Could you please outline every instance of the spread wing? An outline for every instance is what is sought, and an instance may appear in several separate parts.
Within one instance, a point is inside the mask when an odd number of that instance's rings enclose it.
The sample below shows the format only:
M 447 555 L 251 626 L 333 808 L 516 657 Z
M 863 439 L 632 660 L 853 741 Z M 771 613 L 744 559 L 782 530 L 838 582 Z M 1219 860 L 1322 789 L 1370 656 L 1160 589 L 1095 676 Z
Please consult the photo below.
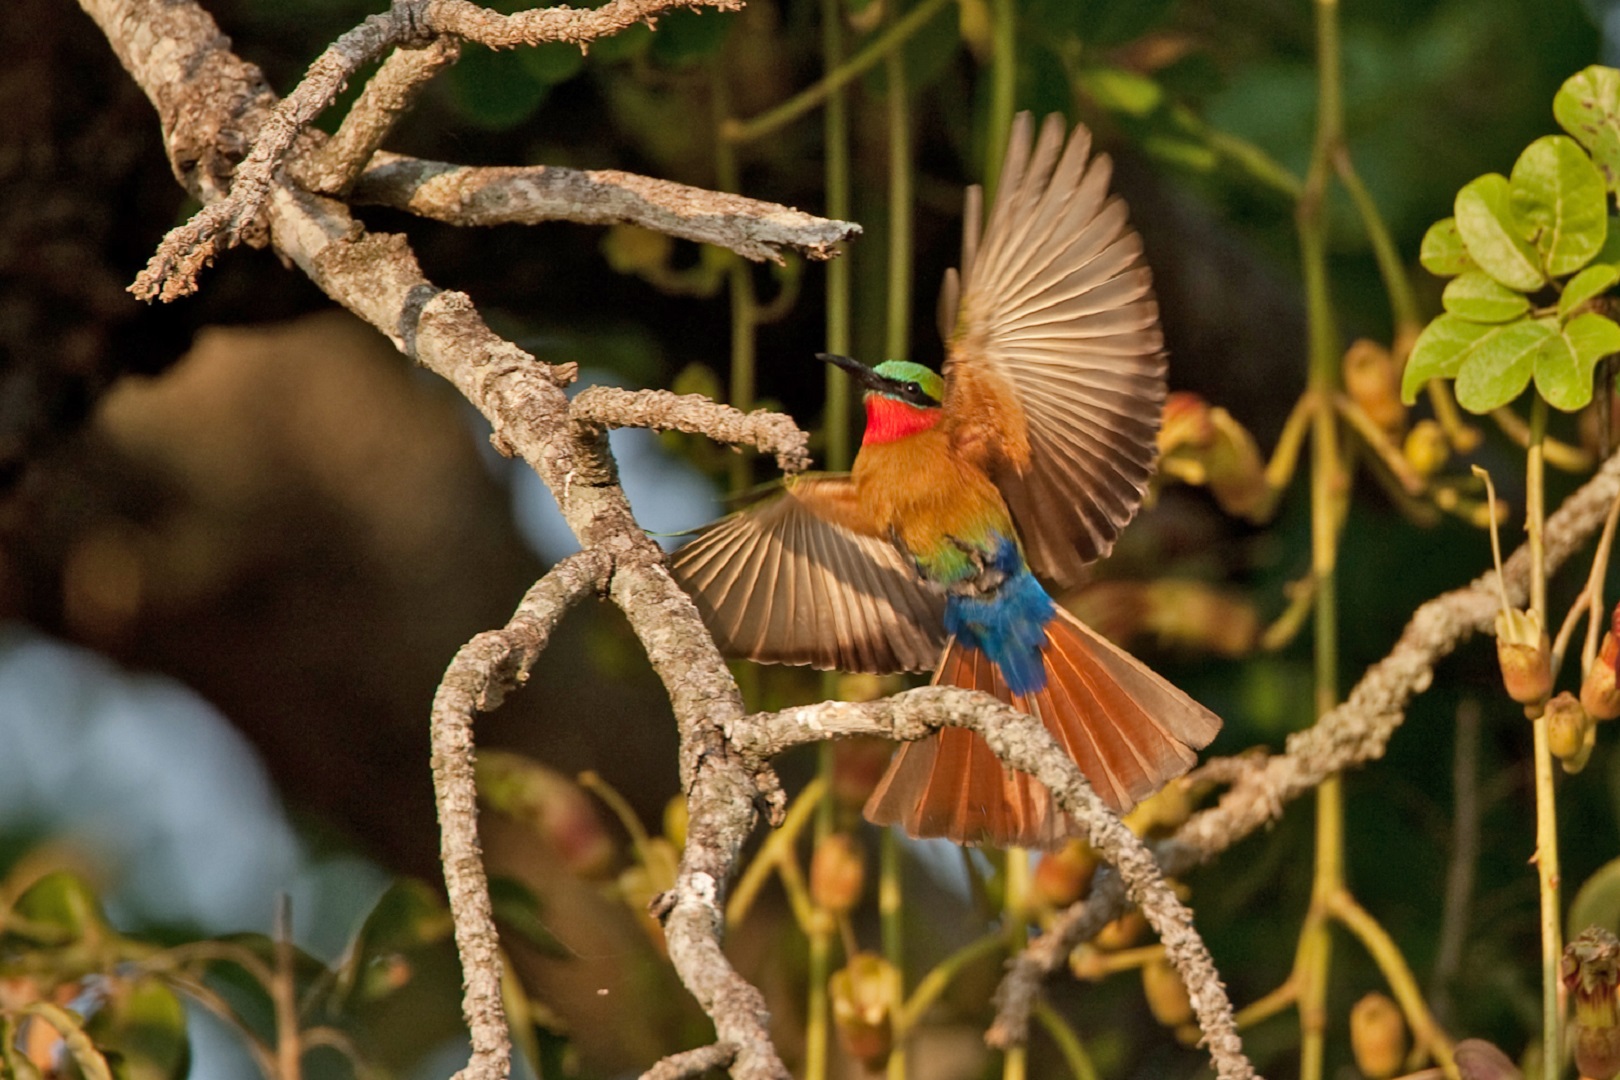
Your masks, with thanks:
M 980 241 L 980 190 L 967 192 L 961 275 L 948 274 L 941 302 L 941 323 L 949 325 L 945 408 L 958 446 L 977 456 L 1003 490 L 1035 570 L 1064 586 L 1078 584 L 1085 565 L 1105 555 L 1140 504 L 1156 458 L 1156 437 L 1165 391 L 1162 339 L 1150 274 L 1123 201 L 1107 193 L 1112 164 L 1106 156 L 1090 157 L 1090 134 L 1079 126 L 1064 146 L 1062 117 L 1048 116 L 1031 151 L 1032 119 L 1025 112 L 1016 119 L 997 196 Z
M 933 670 L 944 646 L 943 602 L 888 540 L 864 527 L 856 506 L 854 484 L 843 474 L 792 479 L 780 496 L 715 522 L 673 556 L 672 569 L 677 581 L 690 593 L 724 653 L 753 660 L 868 673 Z

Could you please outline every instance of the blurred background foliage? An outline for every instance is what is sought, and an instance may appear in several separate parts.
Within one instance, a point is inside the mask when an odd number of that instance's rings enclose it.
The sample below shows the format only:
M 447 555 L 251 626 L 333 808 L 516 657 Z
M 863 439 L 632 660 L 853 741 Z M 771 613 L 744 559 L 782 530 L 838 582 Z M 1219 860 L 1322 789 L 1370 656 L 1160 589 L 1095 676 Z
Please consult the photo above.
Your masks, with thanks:
M 537 481 L 489 452 L 478 417 L 266 253 L 239 249 L 219 261 L 194 300 L 146 309 L 121 292 L 166 229 L 191 213 L 163 160 L 155 118 L 87 18 L 59 0 L 14 0 L 0 93 L 0 519 L 0 983 L 4 1066 L 27 1075 L 27 1053 L 93 1075 L 69 1043 L 12 1044 L 22 1018 L 77 1009 L 128 1076 L 251 1075 L 275 1060 L 277 1011 L 293 1005 L 315 1075 L 440 1075 L 456 1062 L 456 974 L 439 895 L 425 734 L 432 687 L 460 642 L 498 623 L 568 540 Z M 1303 0 L 1016 0 L 1016 106 L 1086 122 L 1112 156 L 1159 286 L 1173 385 L 1226 409 L 1269 452 L 1305 380 L 1294 199 L 1313 138 L 1313 11 Z M 524 692 L 484 721 L 487 847 L 517 977 L 509 988 L 528 1064 L 548 1076 L 619 1077 L 706 1036 L 641 907 L 669 871 L 675 739 L 666 703 L 620 618 L 595 606 L 570 615 Z M 388 149 L 451 162 L 618 168 L 824 211 L 822 125 L 817 111 L 723 152 L 722 121 L 762 115 L 821 77 L 821 4 L 754 0 L 739 14 L 681 12 L 592 47 L 465 53 L 388 143 Z M 1406 953 L 1448 1030 L 1522 1052 L 1539 1026 L 1528 726 L 1500 697 L 1488 642 L 1447 661 L 1380 763 L 1347 778 L 1350 881 Z M 1442 284 L 1417 268 L 1418 241 L 1469 178 L 1508 167 L 1524 144 L 1554 129 L 1549 102 L 1566 76 L 1614 53 L 1615 9 L 1599 0 L 1358 0 L 1342 7 L 1347 142 L 1431 316 Z M 588 380 L 728 394 L 735 269 L 728 255 L 630 232 L 564 225 L 470 231 L 363 209 L 371 228 L 408 233 L 430 279 L 472 295 L 494 327 L 547 361 L 579 361 Z M 1312 719 L 1309 642 L 1257 648 L 1309 564 L 1309 516 L 1299 485 L 1263 527 L 1228 515 L 1207 492 L 1168 485 L 1075 606 L 1227 718 L 1215 754 L 1280 741 Z M 993 0 L 853 0 L 835 5 L 852 56 L 920 7 L 933 9 L 903 46 L 915 150 L 913 357 L 940 362 L 931 297 L 958 244 L 961 185 L 984 179 Z M 1348 681 L 1387 651 L 1416 604 L 1486 568 L 1485 535 L 1451 516 L 1419 526 L 1365 479 L 1356 488 L 1341 556 L 1341 670 Z M 1191 881 L 1201 927 L 1239 1005 L 1270 990 L 1288 971 L 1309 887 L 1309 810 L 1302 806 Z M 762 306 L 754 395 L 820 430 L 826 267 L 790 262 L 741 272 Z M 853 352 L 878 359 L 885 339 L 888 72 L 881 63 L 850 83 L 852 212 L 867 234 L 845 254 L 854 283 Z M 1191 1076 L 1205 1066 L 1144 1009 L 1139 978 L 1052 985 L 1102 1076 Z M 733 456 L 692 439 L 625 433 L 615 441 L 642 524 L 675 533 L 719 513 Z M 327 43 L 378 7 L 354 0 L 208 0 L 233 45 L 284 93 Z M 984 858 L 908 848 L 908 946 L 920 971 L 985 927 Z M 785 1054 L 802 1055 L 804 945 L 774 884 L 729 939 L 742 968 L 770 994 Z M 914 1076 L 974 1077 L 998 1070 L 979 1042 L 999 964 L 990 956 L 961 972 L 912 1050 Z M 1562 784 L 1566 882 L 1580 883 L 1617 853 L 1620 755 L 1602 738 L 1587 772 Z M 1345 339 L 1391 339 L 1389 305 L 1356 214 L 1340 197 L 1330 203 L 1332 290 Z M 1350 1069 L 1349 1007 L 1381 981 L 1364 954 L 1340 949 L 1329 1002 L 1330 1068 Z M 1467 906 L 1442 903 L 1457 831 L 1457 774 L 1479 806 L 1476 880 Z M 1298 1024 L 1278 1017 L 1245 1034 L 1267 1076 L 1292 1072 Z M 818 697 L 819 677 L 785 669 L 747 677 L 758 708 Z M 883 750 L 840 755 L 850 815 Z M 1494 435 L 1475 457 L 1509 485 L 1518 451 Z M 1464 920 L 1461 954 L 1440 957 L 1446 911 Z M 1055 1049 L 1037 1037 L 1030 1075 L 1059 1075 Z M 869 902 L 850 925 L 869 948 L 877 937 Z M 808 757 L 782 763 L 791 788 L 813 771 Z

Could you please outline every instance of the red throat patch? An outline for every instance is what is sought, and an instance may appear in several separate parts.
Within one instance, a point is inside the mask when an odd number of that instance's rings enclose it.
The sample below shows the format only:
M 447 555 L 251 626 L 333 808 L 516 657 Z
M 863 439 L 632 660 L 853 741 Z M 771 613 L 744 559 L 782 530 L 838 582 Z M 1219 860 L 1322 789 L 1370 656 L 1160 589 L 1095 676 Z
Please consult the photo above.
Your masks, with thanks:
M 866 426 L 863 440 L 864 444 L 879 444 L 897 441 L 933 427 L 940 419 L 943 410 L 936 408 L 922 408 L 874 394 L 865 399 Z

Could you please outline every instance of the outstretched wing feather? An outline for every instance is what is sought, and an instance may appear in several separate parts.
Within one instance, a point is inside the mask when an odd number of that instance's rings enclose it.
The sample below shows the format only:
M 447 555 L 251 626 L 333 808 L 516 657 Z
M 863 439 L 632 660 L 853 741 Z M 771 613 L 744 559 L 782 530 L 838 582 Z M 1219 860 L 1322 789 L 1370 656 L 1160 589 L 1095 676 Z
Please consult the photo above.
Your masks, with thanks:
M 690 594 L 724 653 L 763 662 L 812 665 L 817 668 L 876 673 L 929 670 L 935 666 L 944 641 L 943 601 L 887 539 L 861 527 L 848 477 L 829 475 L 796 479 L 777 496 L 717 522 L 673 555 L 672 573 Z
M 1080 582 L 1086 564 L 1108 553 L 1120 531 L 1138 509 L 1156 459 L 1156 435 L 1165 392 L 1162 340 L 1151 278 L 1122 200 L 1107 195 L 1112 166 L 1105 156 L 1091 157 L 1089 133 L 1079 127 L 1065 144 L 1062 118 L 1048 117 L 1036 141 L 1030 116 L 1019 115 L 997 195 L 981 235 L 978 217 L 979 194 L 970 192 L 960 274 L 945 296 L 957 304 L 945 370 L 947 420 L 959 445 L 980 458 L 1004 492 L 1035 570 L 1066 588 Z

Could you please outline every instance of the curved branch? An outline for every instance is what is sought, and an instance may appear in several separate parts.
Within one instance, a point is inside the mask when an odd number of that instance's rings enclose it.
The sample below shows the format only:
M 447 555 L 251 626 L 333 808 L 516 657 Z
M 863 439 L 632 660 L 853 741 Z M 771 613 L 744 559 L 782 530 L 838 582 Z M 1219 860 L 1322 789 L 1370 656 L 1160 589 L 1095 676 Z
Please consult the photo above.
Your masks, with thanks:
M 808 435 L 787 415 L 761 409 L 744 413 L 699 394 L 680 395 L 660 390 L 632 390 L 598 385 L 582 391 L 571 402 L 570 412 L 576 422 L 594 429 L 634 427 L 660 431 L 673 430 L 703 435 L 717 442 L 734 446 L 749 446 L 775 457 L 781 472 L 793 474 L 809 467 Z
M 521 683 L 568 608 L 605 585 L 612 561 L 600 551 L 585 550 L 558 562 L 527 594 L 504 629 L 478 634 L 457 652 L 435 694 L 431 726 L 432 762 L 436 802 L 441 830 L 440 852 L 457 943 L 465 974 L 464 1013 L 471 1033 L 472 1057 L 461 1075 L 468 1080 L 505 1080 L 509 1070 L 511 1045 L 501 994 L 500 942 L 493 917 L 477 830 L 477 802 L 473 756 L 473 715 L 497 708 L 506 693 Z

